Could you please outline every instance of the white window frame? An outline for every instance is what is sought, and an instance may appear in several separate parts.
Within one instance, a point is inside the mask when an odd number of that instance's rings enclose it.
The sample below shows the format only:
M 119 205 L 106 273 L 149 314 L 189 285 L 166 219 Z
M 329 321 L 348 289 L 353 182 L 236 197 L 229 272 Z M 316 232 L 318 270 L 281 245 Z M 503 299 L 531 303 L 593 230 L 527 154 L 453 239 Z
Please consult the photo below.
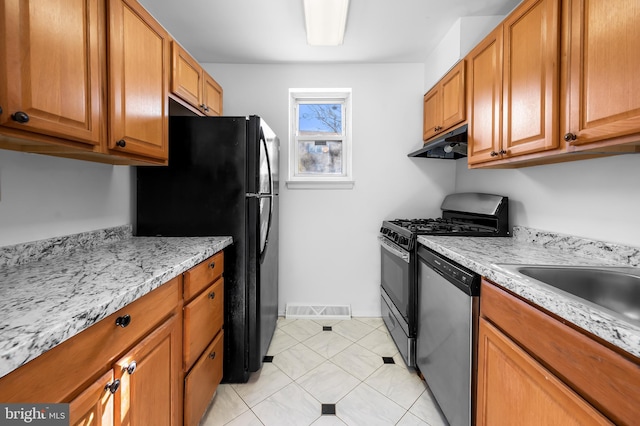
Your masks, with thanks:
M 352 162 L 352 92 L 350 88 L 326 89 L 289 89 L 289 113 L 288 178 L 286 182 L 287 188 L 294 189 L 351 189 L 354 185 Z M 328 174 L 301 175 L 297 173 L 298 155 L 298 140 L 312 139 L 299 136 L 298 131 L 298 106 L 302 103 L 333 103 L 342 105 L 342 134 L 332 138 L 342 140 L 342 161 L 343 171 L 342 175 Z M 333 139 L 328 135 L 325 140 Z

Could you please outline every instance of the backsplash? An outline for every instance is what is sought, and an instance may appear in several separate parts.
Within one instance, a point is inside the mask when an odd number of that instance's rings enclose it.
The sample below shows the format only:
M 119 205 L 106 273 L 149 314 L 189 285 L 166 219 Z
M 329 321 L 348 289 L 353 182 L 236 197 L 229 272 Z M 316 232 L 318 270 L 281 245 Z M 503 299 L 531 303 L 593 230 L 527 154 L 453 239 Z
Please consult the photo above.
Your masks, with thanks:
M 640 266 L 640 248 L 594 240 L 558 233 L 517 226 L 513 226 L 513 238 L 518 240 L 540 245 L 549 248 L 554 248 L 569 251 L 575 254 L 614 261 L 618 263 L 636 267 Z
M 86 232 L 36 241 L 8 246 L 0 247 L 0 267 L 7 267 L 19 265 L 48 258 L 52 256 L 68 254 L 72 253 L 77 250 L 83 250 L 107 243 L 113 242 L 132 237 L 132 224 L 116 227 Z

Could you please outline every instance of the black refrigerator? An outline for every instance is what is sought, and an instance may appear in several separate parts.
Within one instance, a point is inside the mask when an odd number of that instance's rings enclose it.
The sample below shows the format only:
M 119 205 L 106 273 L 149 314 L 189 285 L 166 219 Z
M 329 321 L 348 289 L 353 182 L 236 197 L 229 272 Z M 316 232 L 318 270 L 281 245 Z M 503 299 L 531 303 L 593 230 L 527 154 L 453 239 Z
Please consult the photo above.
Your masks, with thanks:
M 196 117 L 176 116 L 169 119 L 169 165 L 165 167 L 137 167 L 137 211 L 136 236 L 233 236 L 233 244 L 225 249 L 225 267 L 224 382 L 245 383 L 251 373 L 260 369 L 275 329 L 278 312 L 278 245 L 279 139 L 260 117 Z

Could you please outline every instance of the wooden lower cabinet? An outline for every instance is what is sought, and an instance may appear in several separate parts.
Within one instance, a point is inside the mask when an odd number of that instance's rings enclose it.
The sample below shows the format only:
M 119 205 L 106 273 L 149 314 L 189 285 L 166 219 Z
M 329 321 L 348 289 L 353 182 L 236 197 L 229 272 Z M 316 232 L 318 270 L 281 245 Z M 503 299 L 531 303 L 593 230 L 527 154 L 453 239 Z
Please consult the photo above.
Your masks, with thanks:
M 114 414 L 113 395 L 119 388 L 119 382 L 114 382 L 114 377 L 113 370 L 109 370 L 71 401 L 69 406 L 70 418 L 69 422 L 70 426 L 108 426 L 114 424 Z
M 0 402 L 70 403 L 70 425 L 176 425 L 182 425 L 182 326 L 181 275 L 161 286 L 0 379 Z
M 115 413 L 116 425 L 144 426 L 148 425 L 161 426 L 179 425 L 181 418 L 178 401 L 181 395 L 181 346 L 180 323 L 174 315 L 133 348 L 114 364 L 115 379 L 120 381 L 120 390 L 114 393 L 115 401 Z
M 582 425 L 601 424 L 636 425 L 640 414 L 640 361 L 628 353 L 601 342 L 598 338 L 486 280 L 482 280 L 481 313 L 478 344 L 477 417 L 479 425 L 563 425 L 578 424 Z
M 208 406 L 216 390 L 217 386 L 222 379 L 223 365 L 224 332 L 220 331 L 214 340 L 205 351 L 185 378 L 184 401 L 184 425 L 197 425 Z
M 223 376 L 223 354 L 224 332 L 223 327 L 224 315 L 224 281 L 223 277 L 224 255 L 220 252 L 185 272 L 184 277 L 184 289 L 183 294 L 185 303 L 183 316 L 184 320 L 183 363 L 185 379 L 184 384 L 184 426 L 197 425 L 208 407 Z
M 478 406 L 477 425 L 529 425 L 533 426 L 548 425 L 611 425 L 612 423 L 522 349 L 488 322 L 481 318 L 479 329 Z

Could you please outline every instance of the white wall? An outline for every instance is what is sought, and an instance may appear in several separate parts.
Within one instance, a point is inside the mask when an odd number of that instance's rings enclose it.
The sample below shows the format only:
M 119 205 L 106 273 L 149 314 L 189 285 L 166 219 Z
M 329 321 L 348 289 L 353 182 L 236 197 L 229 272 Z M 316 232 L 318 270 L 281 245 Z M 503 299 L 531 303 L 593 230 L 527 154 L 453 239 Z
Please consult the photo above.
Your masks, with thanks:
M 458 19 L 436 47 L 427 57 L 425 61 L 424 84 L 423 92 L 427 91 L 445 75 L 447 71 L 468 53 L 492 30 L 501 22 L 504 16 L 476 16 L 474 17 L 463 17 Z
M 132 168 L 125 166 L 114 166 L 95 163 L 40 155 L 0 150 L 0 246 L 4 246 L 132 223 Z
M 380 316 L 379 292 L 380 256 L 377 236 L 382 220 L 387 218 L 429 216 L 440 215 L 439 206 L 444 195 L 452 191 L 455 168 L 455 162 L 429 159 L 409 159 L 406 154 L 421 146 L 423 64 L 339 65 L 259 65 L 204 64 L 205 68 L 224 87 L 224 115 L 260 114 L 281 138 L 281 174 L 286 177 L 288 129 L 288 88 L 351 87 L 353 100 L 353 146 L 355 187 L 351 190 L 290 190 L 281 182 L 280 249 L 280 312 L 290 303 L 351 304 L 354 316 Z
M 619 156 L 508 170 L 468 170 L 466 159 L 456 160 L 456 192 L 476 191 L 496 193 L 510 197 L 511 224 L 599 240 L 640 247 L 640 154 Z

